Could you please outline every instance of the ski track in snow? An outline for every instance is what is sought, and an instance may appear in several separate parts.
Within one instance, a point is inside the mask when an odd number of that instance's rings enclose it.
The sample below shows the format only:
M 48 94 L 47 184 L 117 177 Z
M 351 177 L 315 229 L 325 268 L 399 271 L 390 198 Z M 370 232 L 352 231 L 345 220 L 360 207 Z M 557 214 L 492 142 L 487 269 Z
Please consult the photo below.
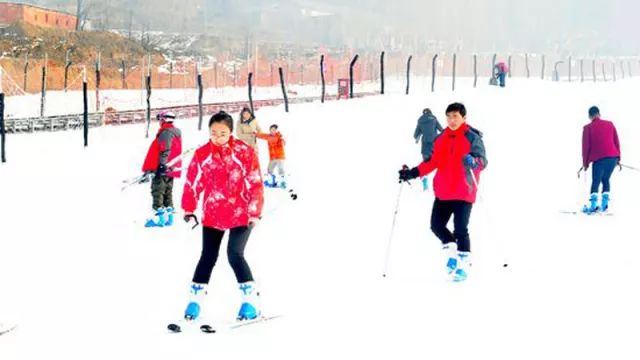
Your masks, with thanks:
M 427 82 L 414 84 L 413 96 L 400 95 L 402 86 L 381 97 L 293 106 L 287 115 L 281 107 L 259 109 L 257 116 L 263 129 L 277 122 L 287 141 L 287 169 L 292 175 L 289 181 L 301 198 L 291 202 L 286 192 L 266 189 L 265 216 L 250 238 L 246 255 L 261 289 L 264 315 L 283 314 L 283 319 L 213 335 L 168 334 L 166 324 L 180 318 L 186 304 L 188 288 L 200 251 L 200 232 L 180 223 L 169 229 L 142 229 L 151 201 L 148 183 L 121 192 L 122 180 L 137 175 L 151 139 L 144 139 L 144 124 L 91 129 L 88 149 L 82 149 L 82 131 L 7 135 L 7 163 L 0 166 L 0 321 L 19 323 L 19 328 L 0 338 L 0 359 L 191 359 L 214 358 L 317 359 L 350 358 L 439 359 L 594 359 L 634 357 L 640 299 L 635 288 L 640 268 L 634 256 L 640 251 L 637 230 L 640 174 L 629 170 L 613 173 L 611 207 L 616 216 L 590 217 L 560 215 L 559 210 L 578 210 L 588 197 L 588 182 L 575 176 L 581 161 L 581 133 L 589 105 L 598 104 L 605 118 L 615 121 L 623 145 L 623 162 L 640 165 L 639 125 L 635 100 L 640 86 L 640 79 L 603 83 L 558 83 L 509 79 L 507 89 L 461 86 L 455 93 L 442 89 L 449 85 L 439 81 L 436 94 L 426 91 Z M 397 191 L 397 171 L 403 163 L 416 166 L 421 154 L 411 135 L 423 107 L 430 107 L 444 125 L 446 104 L 461 100 L 468 107 L 468 123 L 484 132 L 489 164 L 480 181 L 483 199 L 473 209 L 470 229 L 474 263 L 468 282 L 456 285 L 445 280 L 440 245 L 428 227 L 433 195 L 416 183 L 403 191 L 387 279 L 381 277 Z M 234 317 L 241 301 L 225 251 L 221 251 L 204 308 L 207 318 L 227 322 Z M 198 132 L 196 119 L 180 119 L 176 123 L 183 131 L 185 149 L 206 142 L 207 131 Z M 265 171 L 269 155 L 265 142 L 260 142 L 261 165 Z M 175 184 L 174 201 L 179 205 L 183 180 Z

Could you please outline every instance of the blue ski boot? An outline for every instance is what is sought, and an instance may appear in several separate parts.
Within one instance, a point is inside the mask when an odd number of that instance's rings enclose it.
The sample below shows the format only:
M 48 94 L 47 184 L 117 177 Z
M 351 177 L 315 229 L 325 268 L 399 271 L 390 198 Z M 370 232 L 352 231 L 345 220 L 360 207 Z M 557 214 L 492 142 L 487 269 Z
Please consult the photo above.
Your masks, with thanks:
M 190 297 L 189 302 L 185 311 L 184 318 L 191 321 L 199 318 L 201 313 L 201 305 L 203 300 L 207 293 L 207 284 L 192 283 L 190 290 Z
M 153 227 L 161 227 L 165 226 L 166 222 L 165 213 L 165 209 L 163 208 L 159 208 L 155 210 L 154 211 L 153 215 L 149 218 L 147 220 L 144 226 L 148 228 Z
M 470 257 L 470 252 L 464 252 L 460 251 L 458 254 L 458 263 L 459 261 L 458 267 L 453 274 L 453 282 L 461 282 L 466 280 L 468 276 L 469 267 L 471 266 Z
M 166 217 L 165 218 L 166 220 L 164 226 L 172 226 L 174 222 L 174 219 L 175 211 L 173 207 L 167 207 L 165 213 Z
M 601 206 L 600 209 L 602 212 L 606 212 L 608 210 L 610 197 L 608 192 L 606 192 L 602 194 Z
M 458 266 L 457 245 L 454 241 L 443 245 L 443 249 L 447 260 L 446 265 L 447 274 L 452 274 L 456 270 Z
M 583 212 L 586 214 L 592 214 L 598 211 L 599 209 L 597 202 L 598 204 L 598 194 L 593 192 L 590 196 L 590 200 L 589 198 L 590 204 L 587 206 L 586 204 L 583 208 Z
M 284 175 L 280 175 L 278 178 L 277 183 L 277 187 L 282 188 L 280 189 L 285 189 L 287 188 L 287 184 Z
M 425 176 L 421 178 L 422 181 L 423 191 L 428 191 L 429 187 L 428 181 L 429 181 L 427 176 Z
M 276 182 L 275 175 L 271 174 L 268 174 L 266 177 L 266 181 L 265 179 L 264 184 L 266 187 L 275 188 L 277 184 Z
M 238 321 L 247 320 L 254 320 L 260 316 L 259 303 L 259 293 L 257 290 L 255 282 L 251 281 L 250 282 L 240 283 L 239 286 L 242 296 L 242 303 L 237 318 Z

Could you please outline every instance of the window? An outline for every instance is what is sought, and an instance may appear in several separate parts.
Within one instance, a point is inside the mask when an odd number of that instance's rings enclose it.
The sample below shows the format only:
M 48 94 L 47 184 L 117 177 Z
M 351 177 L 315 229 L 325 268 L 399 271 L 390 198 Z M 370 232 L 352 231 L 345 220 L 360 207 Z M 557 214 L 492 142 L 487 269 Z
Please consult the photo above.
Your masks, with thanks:
M 47 14 L 45 14 L 45 22 L 48 23 L 49 21 L 49 15 Z
M 56 25 L 59 25 L 59 19 L 56 19 Z
M 34 19 L 37 23 L 38 19 L 38 16 L 36 15 L 35 14 Z

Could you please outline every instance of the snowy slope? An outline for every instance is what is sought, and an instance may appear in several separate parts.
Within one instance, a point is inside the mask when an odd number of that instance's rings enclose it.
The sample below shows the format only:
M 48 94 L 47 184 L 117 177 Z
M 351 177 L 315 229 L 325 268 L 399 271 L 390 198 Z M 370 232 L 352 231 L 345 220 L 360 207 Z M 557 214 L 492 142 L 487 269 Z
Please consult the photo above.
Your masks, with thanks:
M 101 112 L 110 107 L 118 111 L 146 109 L 146 90 L 102 90 L 99 95 Z M 46 96 L 45 107 L 45 116 L 52 116 L 74 114 L 81 114 L 83 110 L 83 104 L 82 91 L 49 91 Z M 151 108 L 169 107 L 198 104 L 198 90 L 194 88 L 177 89 L 152 89 Z M 18 96 L 11 96 L 6 98 L 6 118 L 10 119 L 14 118 L 39 117 L 41 106 L 41 94 L 27 94 Z M 203 104 L 236 101 L 248 101 L 248 94 L 247 89 L 243 88 L 225 87 L 227 88 L 208 88 L 203 93 Z M 322 87 L 314 85 L 294 85 L 287 85 L 288 98 L 320 96 Z M 282 98 L 282 89 L 278 87 L 255 87 L 253 96 L 253 100 L 277 99 Z M 356 86 L 357 92 L 374 91 L 379 90 L 379 85 L 371 83 L 363 83 Z M 89 112 L 96 112 L 96 91 L 88 91 Z M 337 95 L 337 86 L 331 85 L 326 87 L 326 95 Z
M 487 88 L 387 96 L 335 102 L 295 105 L 287 115 L 282 108 L 262 108 L 257 115 L 262 126 L 278 123 L 287 139 L 287 166 L 300 199 L 294 203 L 274 192 L 267 193 L 265 217 L 250 239 L 246 255 L 261 286 L 265 314 L 284 314 L 284 318 L 216 335 L 166 334 L 166 323 L 180 317 L 187 300 L 187 288 L 200 251 L 200 233 L 179 225 L 169 229 L 142 229 L 150 204 L 149 188 L 142 186 L 120 192 L 121 180 L 136 175 L 148 145 L 142 125 L 91 129 L 89 149 L 82 149 L 82 132 L 8 136 L 8 162 L 0 166 L 0 320 L 19 323 L 17 330 L 0 338 L 0 359 L 238 359 L 317 359 L 340 358 L 449 359 L 634 358 L 639 297 L 634 289 L 640 267 L 634 259 L 640 248 L 636 231 L 639 174 L 626 170 L 613 176 L 613 217 L 582 217 L 559 214 L 559 210 L 576 209 L 587 199 L 587 184 L 576 177 L 580 161 L 580 138 L 589 105 L 599 104 L 605 118 L 615 120 L 623 146 L 623 161 L 637 166 L 640 162 L 639 130 L 634 100 L 640 85 L 638 80 L 601 84 L 562 84 L 516 80 L 507 89 Z M 464 101 L 469 111 L 468 122 L 483 131 L 490 165 L 481 179 L 481 200 L 472 211 L 471 235 L 474 264 L 468 283 L 454 284 L 444 281 L 440 245 L 428 228 L 433 195 L 416 184 L 403 190 L 391 257 L 389 277 L 382 279 L 383 262 L 398 188 L 396 171 L 404 163 L 416 166 L 421 155 L 411 136 L 419 113 L 428 105 L 444 123 L 444 108 L 451 101 Z M 240 302 L 232 273 L 223 251 L 213 276 L 205 311 L 212 320 L 227 321 L 234 317 Z M 197 133 L 195 119 L 178 120 L 185 135 L 185 148 L 207 141 L 206 131 Z M 261 144 L 261 163 L 266 167 L 267 148 Z M 181 185 L 173 198 L 179 202 Z M 510 267 L 501 267 L 506 257 Z

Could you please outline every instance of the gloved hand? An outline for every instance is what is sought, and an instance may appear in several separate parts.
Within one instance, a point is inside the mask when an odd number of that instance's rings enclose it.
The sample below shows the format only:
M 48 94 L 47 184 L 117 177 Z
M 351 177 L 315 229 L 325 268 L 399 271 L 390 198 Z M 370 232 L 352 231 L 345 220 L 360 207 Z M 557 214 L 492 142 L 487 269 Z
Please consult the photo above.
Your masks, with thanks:
M 402 169 L 398 171 L 399 175 L 399 183 L 403 182 L 404 181 L 408 181 L 415 178 L 419 177 L 419 171 L 417 167 L 410 169 L 409 169 L 407 165 L 403 165 Z
M 156 176 L 165 176 L 167 172 L 167 168 L 166 165 L 160 164 L 157 169 L 156 172 Z
M 140 178 L 139 183 L 141 184 L 149 182 L 153 177 L 154 176 L 154 172 L 150 171 L 147 171 L 143 173 L 143 174 Z
M 256 225 L 257 226 L 260 220 L 259 218 L 250 218 L 249 221 L 249 228 L 253 229 Z
M 463 159 L 464 166 L 469 169 L 475 169 L 479 166 L 478 162 L 471 154 L 467 154 Z
M 189 224 L 192 219 L 193 221 L 194 219 L 195 223 L 192 228 L 193 229 L 195 229 L 199 224 L 199 222 L 197 216 L 192 213 L 186 213 L 183 218 L 186 223 Z

